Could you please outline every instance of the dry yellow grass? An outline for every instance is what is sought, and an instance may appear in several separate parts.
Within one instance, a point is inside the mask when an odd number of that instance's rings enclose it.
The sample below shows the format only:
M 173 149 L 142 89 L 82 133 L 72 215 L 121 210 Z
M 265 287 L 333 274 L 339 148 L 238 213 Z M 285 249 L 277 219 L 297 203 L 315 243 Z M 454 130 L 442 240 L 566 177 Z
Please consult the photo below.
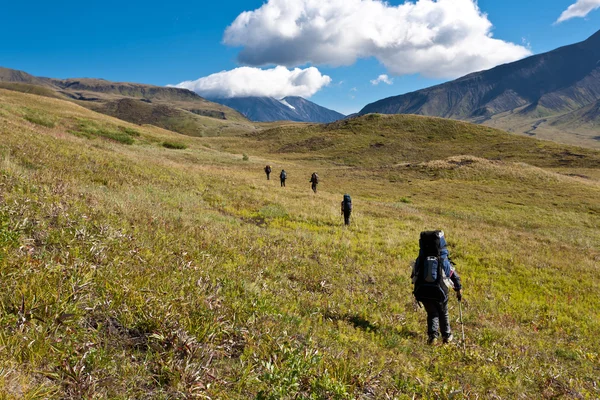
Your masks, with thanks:
M 600 193 L 595 152 L 546 159 L 527 148 L 502 161 L 486 159 L 485 149 L 469 142 L 480 132 L 502 143 L 510 138 L 466 125 L 432 121 L 433 131 L 458 135 L 463 126 L 473 130 L 467 136 L 435 137 L 437 148 L 461 146 L 474 152 L 436 158 L 417 143 L 427 120 L 408 121 L 416 131 L 407 133 L 405 119 L 370 129 L 368 119 L 352 139 L 355 152 L 345 160 L 335 147 L 314 152 L 289 152 L 319 132 L 317 127 L 294 126 L 286 135 L 227 138 L 190 138 L 149 126 L 137 127 L 62 101 L 0 90 L 0 281 L 3 288 L 0 309 L 0 389 L 5 397 L 46 398 L 333 398 L 517 398 L 598 397 L 598 296 Z M 450 241 L 450 250 L 465 283 L 466 353 L 459 346 L 425 347 L 425 313 L 413 307 L 408 267 L 417 254 L 419 231 L 443 227 Z M 395 159 L 391 151 L 376 158 L 370 132 L 380 129 L 398 141 L 409 137 L 413 150 L 410 162 Z M 83 120 L 110 131 L 138 130 L 131 146 L 98 136 L 83 137 L 69 133 Z M 346 191 L 354 197 L 353 227 L 344 229 L 338 205 Z M 280 189 L 277 180 L 266 181 L 262 169 L 266 163 L 289 172 L 288 188 Z M 539 151 L 574 154 L 575 149 L 543 143 Z M 316 197 L 310 190 L 308 178 L 317 169 L 322 180 Z M 51 128 L 24 119 L 33 110 L 41 119 L 55 122 Z M 162 146 L 165 141 L 182 142 L 188 149 L 171 150 Z M 452 324 L 458 329 L 456 303 L 451 302 Z

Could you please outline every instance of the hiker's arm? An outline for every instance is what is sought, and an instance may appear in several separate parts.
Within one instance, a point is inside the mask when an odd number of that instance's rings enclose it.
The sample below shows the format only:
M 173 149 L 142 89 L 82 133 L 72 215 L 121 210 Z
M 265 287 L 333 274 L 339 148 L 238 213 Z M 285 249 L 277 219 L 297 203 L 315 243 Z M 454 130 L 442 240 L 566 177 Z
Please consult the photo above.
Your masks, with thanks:
M 461 279 L 459 275 L 454 268 L 454 267 L 449 260 L 449 258 L 444 258 L 443 261 L 443 265 L 446 276 L 450 278 L 453 283 L 454 287 L 454 290 L 458 292 L 462 289 Z
M 461 279 L 458 273 L 453 269 L 452 268 L 452 272 L 450 278 L 454 285 L 454 290 L 458 292 L 462 290 L 462 286 Z

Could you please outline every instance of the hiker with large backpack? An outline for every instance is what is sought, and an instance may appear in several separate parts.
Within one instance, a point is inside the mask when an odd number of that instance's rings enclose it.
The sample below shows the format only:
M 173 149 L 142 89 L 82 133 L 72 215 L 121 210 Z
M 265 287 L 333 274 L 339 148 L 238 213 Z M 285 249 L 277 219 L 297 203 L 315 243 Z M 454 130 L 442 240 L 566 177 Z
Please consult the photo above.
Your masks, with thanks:
M 462 299 L 462 287 L 461 280 L 450 260 L 445 237 L 443 231 L 427 231 L 421 233 L 419 243 L 420 247 L 419 256 L 415 262 L 411 276 L 414 286 L 413 293 L 418 303 L 423 305 L 427 313 L 428 337 L 428 343 L 432 344 L 440 337 L 440 331 L 444 343 L 452 342 L 453 338 L 449 322 L 448 305 L 448 297 L 451 287 L 455 290 L 459 303 Z
M 344 217 L 344 222 L 346 226 L 350 225 L 350 218 L 352 211 L 352 203 L 351 196 L 347 194 L 346 193 L 343 197 L 343 201 L 341 203 L 341 212 Z
M 280 179 L 281 187 L 285 187 L 286 185 L 287 174 L 285 170 L 282 170 L 280 174 Z
M 272 170 L 270 165 L 267 165 L 264 170 L 266 174 L 267 180 L 270 180 L 270 175 L 272 171 Z
M 312 189 L 315 194 L 317 193 L 317 186 L 319 182 L 319 178 L 316 172 L 314 172 L 311 177 L 310 181 L 309 181 L 312 185 Z

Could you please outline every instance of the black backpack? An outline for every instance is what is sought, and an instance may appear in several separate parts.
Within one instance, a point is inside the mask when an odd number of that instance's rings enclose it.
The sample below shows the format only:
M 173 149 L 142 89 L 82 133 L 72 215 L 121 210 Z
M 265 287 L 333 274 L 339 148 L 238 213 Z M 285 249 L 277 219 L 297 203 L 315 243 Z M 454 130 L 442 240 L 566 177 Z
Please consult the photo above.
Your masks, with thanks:
M 442 248 L 440 239 L 443 235 L 443 231 L 426 231 L 421 233 L 419 242 L 420 250 L 418 259 L 414 266 L 412 276 L 414 287 L 413 293 L 418 302 L 427 301 L 445 302 L 448 298 L 448 286 L 444 279 L 443 262 L 441 255 Z
M 287 178 L 287 173 L 284 171 L 282 171 L 280 175 L 280 178 L 284 180 Z
M 351 196 L 347 194 L 345 194 L 343 198 L 344 210 L 347 211 L 352 211 L 352 203 Z
M 319 182 L 319 178 L 317 174 L 315 173 L 313 173 L 311 178 L 311 182 L 314 184 L 318 184 Z

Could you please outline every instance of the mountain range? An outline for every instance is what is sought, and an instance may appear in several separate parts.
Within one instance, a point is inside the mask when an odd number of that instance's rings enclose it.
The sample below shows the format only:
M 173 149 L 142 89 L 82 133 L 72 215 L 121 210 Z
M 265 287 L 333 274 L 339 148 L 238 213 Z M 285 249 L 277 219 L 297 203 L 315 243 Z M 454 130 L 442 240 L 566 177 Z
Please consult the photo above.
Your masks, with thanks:
M 484 124 L 509 131 L 576 144 L 600 145 L 600 36 L 598 32 L 585 41 L 481 72 L 473 73 L 454 81 L 410 93 L 381 100 L 368 105 L 361 110 L 360 114 L 376 113 L 393 114 L 414 114 L 449 118 Z
M 208 100 L 189 90 L 181 88 L 156 86 L 133 83 L 113 82 L 101 79 L 82 78 L 78 79 L 58 79 L 37 77 L 22 71 L 0 67 L 0 88 L 26 92 L 73 101 L 87 108 L 134 123 L 141 124 L 147 123 L 188 135 L 199 136 L 206 132 L 208 125 L 214 124 L 214 119 L 231 122 L 248 123 L 248 119 L 255 122 L 288 121 L 326 123 L 345 118 L 343 114 L 327 109 L 300 97 L 290 96 L 280 100 L 268 97 L 220 98 Z
M 380 100 L 364 107 L 359 114 L 379 113 L 386 114 L 413 114 L 462 120 L 486 125 L 508 131 L 571 144 L 600 147 L 600 31 L 584 41 L 484 71 L 473 73 L 450 82 L 409 93 Z M 326 123 L 343 119 L 344 115 L 320 106 L 303 98 L 291 96 L 280 99 L 265 97 L 220 98 L 206 99 L 187 89 L 130 83 L 111 82 L 101 79 L 57 79 L 36 77 L 22 71 L 0 68 L 0 88 L 69 100 L 87 108 L 136 124 L 150 124 L 191 136 L 256 129 L 252 122 L 288 121 Z
M 78 79 L 59 79 L 36 77 L 22 71 L 0 67 L 0 88 L 68 100 L 86 108 L 130 122 L 138 124 L 150 124 L 190 136 L 201 136 L 238 128 L 243 129 L 254 129 L 249 121 L 238 112 L 228 107 L 207 100 L 189 90 L 170 87 L 164 87 L 133 83 L 113 82 L 101 79 L 82 78 Z
M 282 121 L 286 120 L 300 122 L 306 122 L 327 123 L 336 121 L 344 118 L 344 115 L 335 111 L 325 108 L 303 98 L 294 96 L 289 96 L 282 99 L 277 99 L 270 97 L 252 97 L 230 98 L 213 98 L 212 101 L 225 105 L 236 110 L 249 119 L 253 121 L 259 122 Z

